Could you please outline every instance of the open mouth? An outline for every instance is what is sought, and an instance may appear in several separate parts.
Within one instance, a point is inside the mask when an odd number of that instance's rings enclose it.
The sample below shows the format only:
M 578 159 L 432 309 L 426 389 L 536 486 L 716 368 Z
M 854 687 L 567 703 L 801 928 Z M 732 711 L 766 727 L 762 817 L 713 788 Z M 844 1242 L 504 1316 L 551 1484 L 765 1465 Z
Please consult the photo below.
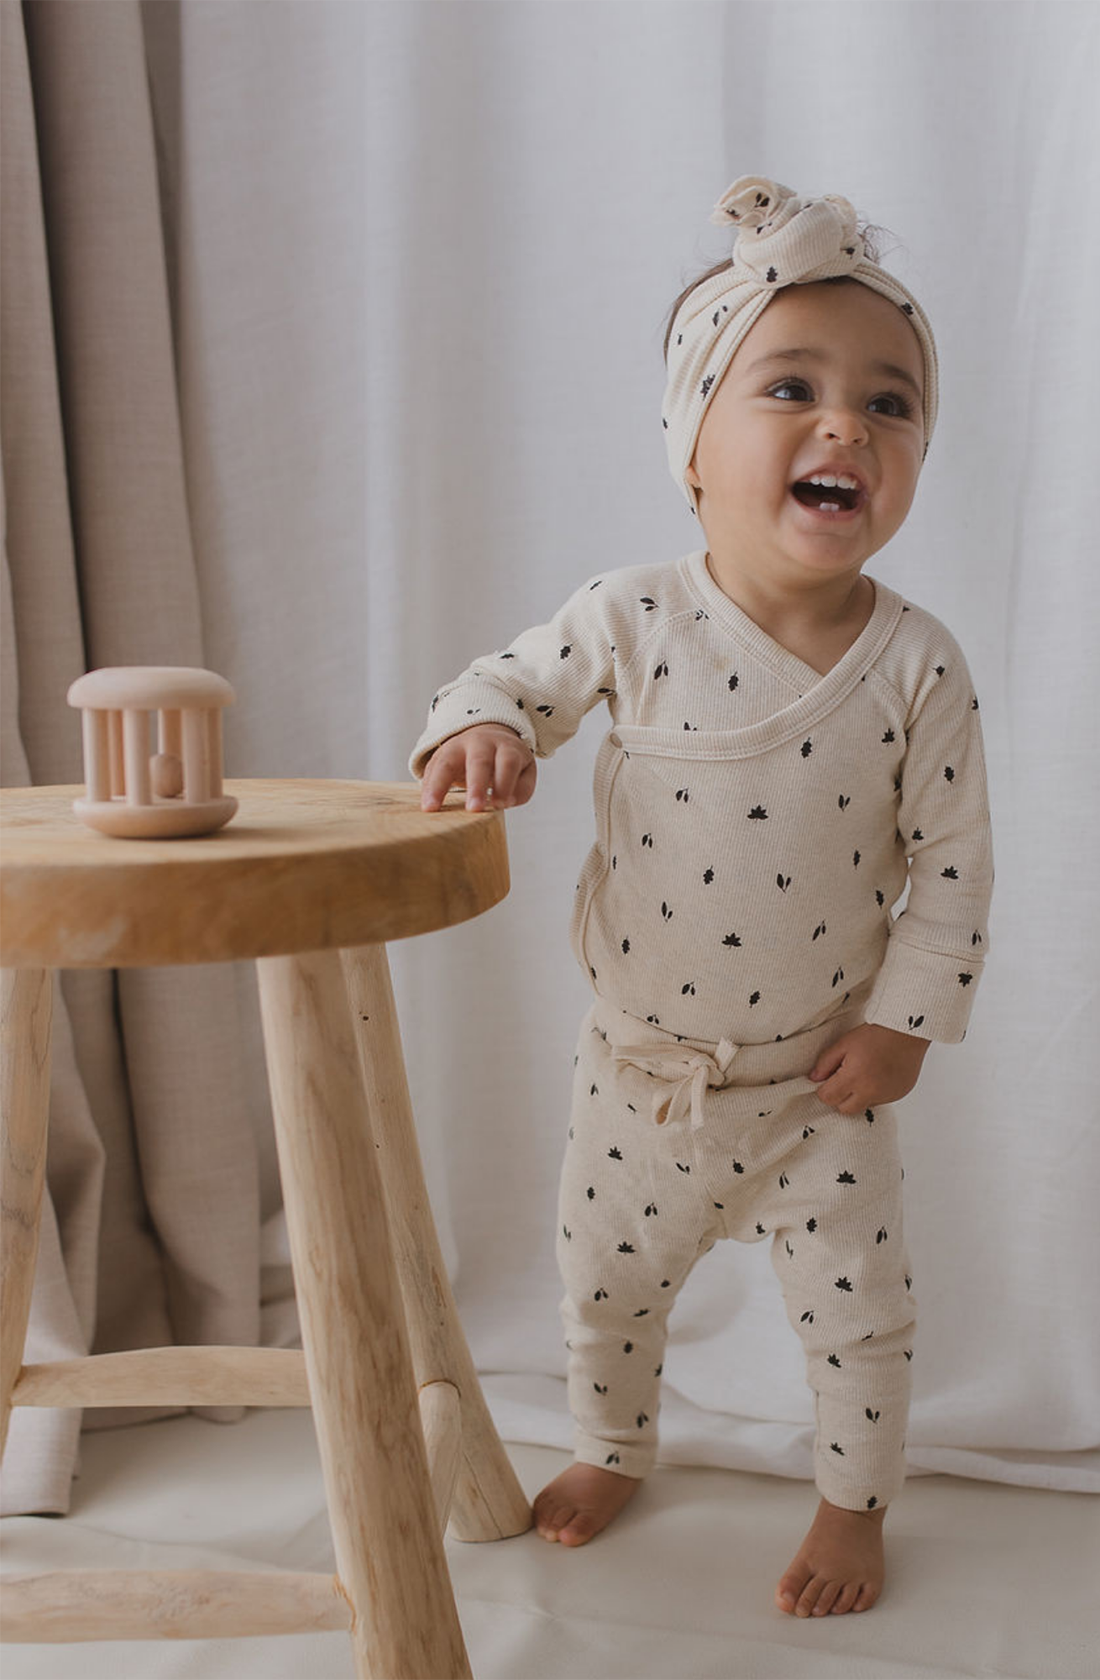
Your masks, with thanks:
M 851 488 L 837 484 L 829 486 L 808 481 L 799 481 L 791 487 L 793 496 L 804 506 L 826 513 L 842 513 L 854 511 L 861 506 L 865 498 L 864 492 L 859 488 Z

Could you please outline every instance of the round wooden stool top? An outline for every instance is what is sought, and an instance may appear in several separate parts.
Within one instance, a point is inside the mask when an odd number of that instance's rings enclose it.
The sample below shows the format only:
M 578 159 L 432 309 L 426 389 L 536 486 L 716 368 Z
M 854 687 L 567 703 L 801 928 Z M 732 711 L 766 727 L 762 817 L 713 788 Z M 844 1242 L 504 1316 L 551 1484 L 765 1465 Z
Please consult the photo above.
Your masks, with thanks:
M 153 966 L 224 961 L 385 942 L 453 925 L 482 913 L 507 895 L 509 883 L 503 813 L 467 813 L 457 800 L 437 813 L 421 813 L 418 785 L 343 781 L 257 779 L 226 782 L 226 791 L 240 802 L 232 825 L 199 839 L 113 839 L 86 828 L 71 811 L 81 786 L 5 788 L 0 797 L 0 961 L 5 967 L 88 968 Z

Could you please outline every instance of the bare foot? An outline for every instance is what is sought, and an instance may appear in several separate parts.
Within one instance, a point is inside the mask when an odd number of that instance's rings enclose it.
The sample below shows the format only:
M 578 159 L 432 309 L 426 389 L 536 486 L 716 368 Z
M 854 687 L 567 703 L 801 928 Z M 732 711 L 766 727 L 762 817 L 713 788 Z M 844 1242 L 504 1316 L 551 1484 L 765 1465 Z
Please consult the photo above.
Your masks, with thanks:
M 573 1464 L 546 1486 L 536 1497 L 533 1508 L 536 1529 L 543 1538 L 572 1546 L 582 1545 L 604 1529 L 627 1503 L 640 1484 L 640 1480 L 580 1462 Z
M 776 1604 L 786 1613 L 800 1617 L 868 1610 L 878 1598 L 884 1582 L 882 1526 L 886 1507 L 870 1512 L 841 1509 L 822 1498 L 812 1525 L 796 1557 L 779 1582 L 776 1592 Z

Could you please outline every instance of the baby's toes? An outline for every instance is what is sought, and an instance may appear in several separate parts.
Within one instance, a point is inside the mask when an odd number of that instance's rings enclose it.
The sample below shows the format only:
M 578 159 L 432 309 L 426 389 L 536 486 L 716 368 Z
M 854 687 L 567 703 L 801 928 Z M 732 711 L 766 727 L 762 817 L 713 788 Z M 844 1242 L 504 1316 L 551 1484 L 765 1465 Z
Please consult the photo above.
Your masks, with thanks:
M 540 1536 L 550 1540 L 558 1540 L 560 1532 L 575 1514 L 575 1504 L 562 1504 L 560 1500 L 538 1500 L 534 1501 L 533 1512 L 536 1529 Z
M 835 1581 L 828 1581 L 822 1588 L 813 1607 L 813 1615 L 822 1616 L 828 1614 L 840 1597 L 844 1587 L 844 1583 Z
M 852 1607 L 854 1612 L 862 1612 L 872 1607 L 880 1595 L 881 1588 L 877 1584 L 865 1583 L 860 1588 L 858 1595 Z
M 831 1614 L 844 1614 L 852 1610 L 863 1585 L 857 1580 L 844 1585 L 831 1608 Z

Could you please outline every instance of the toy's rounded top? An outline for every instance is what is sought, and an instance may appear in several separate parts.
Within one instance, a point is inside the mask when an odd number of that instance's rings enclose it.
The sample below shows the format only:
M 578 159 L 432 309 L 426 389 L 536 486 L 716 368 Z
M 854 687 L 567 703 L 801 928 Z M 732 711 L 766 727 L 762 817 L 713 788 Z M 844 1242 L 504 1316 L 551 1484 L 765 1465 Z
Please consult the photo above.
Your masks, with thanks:
M 68 690 L 67 699 L 70 706 L 102 710 L 170 709 L 210 709 L 224 707 L 235 703 L 235 691 L 227 680 L 211 671 L 194 667 L 154 666 L 120 666 L 95 669 L 75 680 Z

